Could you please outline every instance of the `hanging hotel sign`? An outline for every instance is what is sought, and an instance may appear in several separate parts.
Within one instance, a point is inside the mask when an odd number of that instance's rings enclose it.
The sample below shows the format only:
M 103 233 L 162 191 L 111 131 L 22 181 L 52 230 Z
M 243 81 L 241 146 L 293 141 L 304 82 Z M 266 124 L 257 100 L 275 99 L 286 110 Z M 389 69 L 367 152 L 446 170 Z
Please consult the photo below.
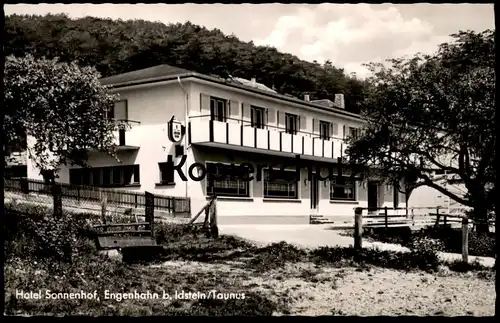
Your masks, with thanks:
M 170 141 L 174 143 L 177 143 L 181 141 L 183 137 L 185 132 L 185 128 L 181 122 L 174 116 L 172 116 L 172 117 L 168 123 L 168 136 Z

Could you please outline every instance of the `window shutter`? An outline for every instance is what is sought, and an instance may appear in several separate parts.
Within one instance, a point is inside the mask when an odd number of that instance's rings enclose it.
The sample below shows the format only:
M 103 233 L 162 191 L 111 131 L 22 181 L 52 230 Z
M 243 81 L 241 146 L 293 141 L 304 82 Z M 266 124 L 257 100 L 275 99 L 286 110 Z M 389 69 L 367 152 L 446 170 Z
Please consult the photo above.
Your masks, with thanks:
M 285 128 L 285 115 L 284 113 L 280 113 L 280 111 L 277 111 L 277 120 L 278 128 L 283 129 Z
M 229 103 L 229 118 L 232 119 L 239 119 L 240 113 L 240 106 L 239 101 L 234 100 L 230 100 Z
M 266 111 L 267 117 L 267 125 L 272 126 L 276 126 L 277 122 L 276 121 L 276 110 L 273 108 L 267 108 L 267 113 Z
M 342 135 L 345 140 L 346 137 L 346 125 L 343 125 L 343 128 Z
M 305 115 L 301 115 L 300 117 L 299 115 L 299 121 L 300 129 L 303 130 L 303 131 L 307 129 L 307 119 Z
M 314 132 L 315 134 L 319 134 L 321 133 L 320 126 L 320 120 L 316 119 L 313 120 L 314 124 Z
M 337 136 L 339 135 L 338 132 L 339 132 L 338 125 L 337 123 L 332 123 L 332 134 L 333 136 Z
M 245 126 L 250 125 L 251 119 L 251 108 L 250 104 L 246 103 L 243 103 L 243 125 Z
M 202 116 L 208 116 L 211 114 L 210 107 L 210 96 L 202 93 L 200 95 L 200 112 Z
M 117 120 L 127 120 L 128 116 L 127 106 L 127 102 L 128 101 L 125 100 L 121 101 L 115 102 L 114 109 L 114 118 Z

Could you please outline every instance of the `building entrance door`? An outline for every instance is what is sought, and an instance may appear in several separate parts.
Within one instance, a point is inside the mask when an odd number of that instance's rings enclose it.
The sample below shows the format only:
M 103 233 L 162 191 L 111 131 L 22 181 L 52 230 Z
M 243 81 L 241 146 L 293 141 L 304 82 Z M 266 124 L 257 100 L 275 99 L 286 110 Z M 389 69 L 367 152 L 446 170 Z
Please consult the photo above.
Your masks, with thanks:
M 310 186 L 310 202 L 311 214 L 316 214 L 318 213 L 319 195 L 319 188 L 317 176 L 314 172 L 311 177 L 311 180 L 309 184 Z

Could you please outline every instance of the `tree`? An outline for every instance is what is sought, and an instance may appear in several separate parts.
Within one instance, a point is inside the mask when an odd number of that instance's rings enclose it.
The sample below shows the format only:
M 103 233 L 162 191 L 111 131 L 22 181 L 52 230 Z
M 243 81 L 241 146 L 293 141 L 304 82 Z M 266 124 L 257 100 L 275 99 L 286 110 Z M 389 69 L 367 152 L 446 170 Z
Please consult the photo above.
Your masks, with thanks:
M 495 31 L 487 30 L 480 33 L 469 31 L 451 35 L 454 42 L 442 44 L 434 55 L 417 55 L 408 59 L 393 59 L 387 68 L 380 64 L 367 64 L 374 76 L 369 79 L 370 85 L 365 104 L 372 108 L 363 112 L 367 124 L 358 140 L 351 138 L 348 153 L 353 163 L 362 163 L 374 166 L 371 171 L 383 175 L 389 182 L 406 178 L 408 191 L 420 186 L 430 186 L 455 201 L 472 208 L 474 220 L 485 221 L 488 217 L 488 213 L 494 209 L 495 184 L 496 174 L 494 169 L 496 136 L 495 125 Z M 448 184 L 462 184 L 467 192 L 462 196 L 450 190 Z M 433 176 L 433 169 L 452 175 L 443 179 Z M 488 224 L 477 225 L 477 231 L 488 231 Z
M 115 99 L 99 81 L 99 75 L 94 68 L 85 67 L 81 68 L 74 63 L 60 63 L 56 60 L 35 59 L 32 55 L 21 58 L 10 56 L 6 58 L 4 77 L 5 90 L 4 147 L 9 147 L 28 138 L 34 140 L 26 146 L 28 156 L 35 166 L 44 174 L 48 172 L 54 174 L 59 170 L 61 165 L 69 163 L 73 165 L 86 166 L 87 150 L 94 149 L 114 155 L 114 134 L 115 124 L 105 117 L 107 111 L 113 108 Z
M 343 70 L 335 67 L 328 60 L 324 65 L 303 61 L 293 55 L 279 52 L 276 48 L 265 46 L 256 46 L 251 42 L 244 42 L 232 35 L 226 35 L 216 28 L 211 30 L 188 22 L 164 25 L 163 23 L 138 20 L 124 21 L 89 17 L 72 19 L 63 14 L 41 16 L 11 15 L 7 16 L 4 31 L 4 50 L 6 54 L 23 55 L 27 52 L 39 58 L 43 56 L 48 58 L 59 57 L 61 62 L 70 62 L 77 61 L 82 65 L 95 66 L 103 76 L 108 76 L 145 68 L 160 64 L 170 64 L 205 74 L 215 74 L 225 78 L 229 75 L 250 79 L 256 77 L 259 82 L 300 98 L 307 94 L 316 99 L 329 99 L 333 101 L 336 93 L 343 93 L 346 99 L 345 110 L 357 113 L 363 97 L 360 93 L 365 85 L 352 77 L 346 76 Z

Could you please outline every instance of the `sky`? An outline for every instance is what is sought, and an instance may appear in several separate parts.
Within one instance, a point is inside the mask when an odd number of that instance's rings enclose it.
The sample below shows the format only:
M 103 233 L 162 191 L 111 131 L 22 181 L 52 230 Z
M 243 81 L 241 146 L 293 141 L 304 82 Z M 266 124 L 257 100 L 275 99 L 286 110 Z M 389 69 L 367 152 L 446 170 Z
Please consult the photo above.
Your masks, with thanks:
M 482 31 L 488 29 L 494 29 L 494 13 L 493 4 L 227 4 L 40 4 L 34 5 L 17 4 L 4 6 L 5 15 L 16 14 L 28 14 L 43 15 L 47 13 L 65 13 L 73 18 L 89 16 L 126 20 L 135 19 L 173 23 L 190 21 L 210 29 L 217 28 L 227 34 L 233 34 L 243 41 L 252 41 L 257 45 L 269 45 L 275 47 L 280 51 L 293 54 L 304 60 L 323 62 L 329 59 L 337 68 L 343 68 L 348 73 L 355 73 L 360 77 L 365 77 L 369 73 L 361 64 L 372 62 L 381 62 L 388 58 L 412 55 L 418 52 L 431 54 L 436 51 L 439 44 L 450 40 L 449 35 L 462 30 Z

